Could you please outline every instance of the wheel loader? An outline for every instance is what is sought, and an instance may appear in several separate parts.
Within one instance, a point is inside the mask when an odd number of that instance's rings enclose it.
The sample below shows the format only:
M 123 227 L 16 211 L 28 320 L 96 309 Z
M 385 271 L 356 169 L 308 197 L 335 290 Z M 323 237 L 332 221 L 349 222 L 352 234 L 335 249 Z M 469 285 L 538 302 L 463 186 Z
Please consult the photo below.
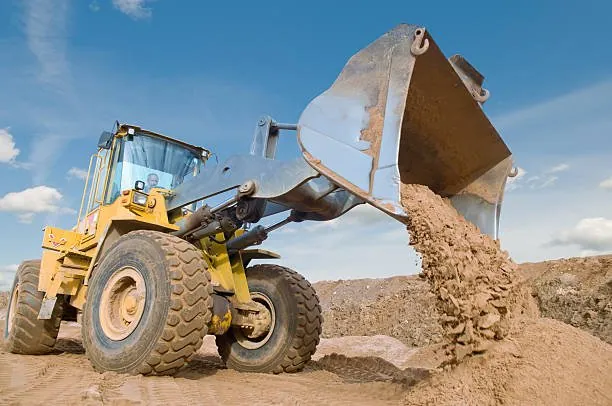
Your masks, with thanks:
M 296 124 L 284 124 L 264 115 L 257 123 L 250 151 L 213 164 L 211 151 L 130 124 L 116 123 L 112 132 L 103 132 L 91 160 L 76 226 L 69 230 L 48 226 L 44 228 L 41 259 L 22 262 L 17 272 L 10 298 L 4 336 L 9 351 L 21 354 L 44 354 L 52 351 L 61 322 L 79 315 L 85 351 L 95 370 L 135 374 L 174 374 L 193 358 L 206 335 L 215 335 L 220 356 L 228 367 L 241 371 L 279 373 L 301 371 L 317 348 L 323 321 L 316 292 L 302 274 L 274 263 L 280 256 L 260 247 L 270 233 L 291 222 L 329 221 L 362 204 L 369 204 L 401 222 L 407 219 L 400 200 L 401 183 L 419 183 L 450 199 L 459 212 L 493 238 L 498 238 L 499 217 L 506 179 L 513 174 L 511 153 L 481 108 L 490 93 L 482 87 L 484 78 L 463 56 L 455 55 L 447 59 L 424 27 L 400 24 L 351 57 L 331 87 L 308 103 Z M 302 154 L 283 161 L 275 158 L 278 141 L 295 136 Z M 284 219 L 271 225 L 267 219 L 275 214 Z

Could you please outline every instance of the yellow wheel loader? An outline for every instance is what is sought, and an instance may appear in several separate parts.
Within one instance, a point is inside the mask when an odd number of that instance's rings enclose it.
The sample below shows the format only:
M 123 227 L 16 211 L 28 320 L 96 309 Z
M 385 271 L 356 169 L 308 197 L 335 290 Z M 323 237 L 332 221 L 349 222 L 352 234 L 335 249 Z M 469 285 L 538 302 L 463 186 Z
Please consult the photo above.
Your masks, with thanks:
M 282 266 L 269 264 L 250 265 L 252 260 L 277 259 L 278 255 L 258 247 L 270 233 L 289 222 L 326 221 L 337 218 L 359 204 L 370 204 L 401 222 L 407 218 L 400 201 L 401 183 L 425 184 L 438 194 L 449 197 L 456 208 L 483 231 L 496 239 L 505 182 L 512 173 L 511 153 L 481 109 L 489 94 L 482 86 L 484 77 L 459 55 L 446 59 L 424 27 L 400 24 L 352 57 L 331 87 L 308 104 L 296 124 L 282 124 L 267 116 L 258 120 L 250 153 L 232 156 L 214 165 L 210 151 L 128 124 L 117 124 L 113 131 L 102 133 L 90 166 L 76 226 L 69 231 L 50 226 L 44 228 L 42 260 L 26 261 L 17 270 L 6 319 L 5 342 L 11 352 L 23 354 L 45 354 L 53 348 L 61 321 L 81 315 L 83 345 L 95 370 L 139 374 L 173 374 L 191 360 L 207 334 L 215 335 L 219 352 L 228 367 L 242 371 L 278 373 L 300 371 L 317 348 L 323 320 L 316 292 L 303 275 Z M 280 135 L 297 137 L 302 154 L 290 160 L 274 159 Z M 264 226 L 266 217 L 287 212 L 285 220 Z

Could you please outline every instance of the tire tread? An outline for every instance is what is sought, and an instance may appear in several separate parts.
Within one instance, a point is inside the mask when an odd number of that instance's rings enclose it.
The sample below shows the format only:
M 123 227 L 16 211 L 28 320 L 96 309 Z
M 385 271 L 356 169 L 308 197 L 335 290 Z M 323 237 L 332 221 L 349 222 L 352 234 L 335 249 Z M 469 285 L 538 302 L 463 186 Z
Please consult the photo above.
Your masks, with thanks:
M 280 276 L 287 282 L 297 306 L 296 318 L 298 323 L 295 334 L 291 339 L 291 345 L 279 363 L 270 370 L 273 374 L 298 372 L 310 361 L 319 343 L 322 330 L 323 318 L 317 294 L 309 281 L 296 271 L 282 266 L 270 264 L 257 264 L 246 269 L 248 281 L 249 273 L 260 272 L 270 278 Z M 228 365 L 232 366 L 231 346 L 224 345 L 224 337 L 218 335 L 216 339 L 220 356 Z
M 170 302 L 164 328 L 151 352 L 142 363 L 134 368 L 132 372 L 147 375 L 173 375 L 181 369 L 202 345 L 204 336 L 208 333 L 208 325 L 212 317 L 213 291 L 210 272 L 208 270 L 201 251 L 186 241 L 174 236 L 157 231 L 145 230 L 131 232 L 121 237 L 117 243 L 122 239 L 144 237 L 155 242 L 162 251 L 168 265 L 167 278 L 170 283 Z M 94 368 L 100 372 L 105 372 L 99 369 L 92 361 Z
M 23 262 L 17 272 L 20 285 L 20 295 L 14 315 L 14 324 L 7 336 L 5 345 L 8 351 L 15 354 L 34 355 L 48 354 L 52 352 L 58 336 L 64 304 L 63 295 L 58 295 L 54 310 L 50 319 L 46 320 L 39 320 L 38 315 L 45 293 L 38 291 L 38 284 L 41 260 L 29 260 Z M 8 326 L 8 313 L 7 315 L 7 328 Z

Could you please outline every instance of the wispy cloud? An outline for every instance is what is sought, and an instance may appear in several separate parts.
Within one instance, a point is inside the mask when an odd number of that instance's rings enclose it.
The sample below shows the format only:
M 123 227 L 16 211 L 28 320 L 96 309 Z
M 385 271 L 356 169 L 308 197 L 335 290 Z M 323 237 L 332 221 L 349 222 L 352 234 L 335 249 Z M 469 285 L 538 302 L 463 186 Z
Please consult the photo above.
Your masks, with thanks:
M 32 212 L 28 212 L 26 213 L 22 213 L 17 215 L 18 220 L 20 223 L 27 224 L 31 224 L 33 221 L 35 215 L 36 214 Z
M 101 8 L 99 4 L 96 0 L 93 0 L 89 5 L 89 9 L 94 12 L 98 12 Z
M 46 183 L 49 179 L 55 177 L 52 169 L 60 154 L 65 148 L 67 143 L 78 137 L 69 132 L 61 132 L 62 135 L 57 135 L 53 125 L 48 123 L 42 123 L 51 129 L 38 136 L 32 144 L 31 150 L 29 156 L 28 163 L 32 169 L 32 180 L 34 184 L 40 185 Z
M 530 182 L 530 188 L 533 189 L 543 189 L 554 186 L 557 181 L 560 178 L 557 176 L 545 176 L 544 178 L 536 177 L 532 178 L 532 180 L 536 178 L 539 180 L 535 181 Z
M 79 168 L 73 167 L 68 170 L 67 175 L 69 179 L 72 178 L 81 179 L 79 180 L 84 180 L 86 179 L 88 174 L 86 170 Z
M 524 168 L 518 167 L 518 171 L 516 176 L 508 179 L 506 186 L 506 190 L 511 191 L 523 188 L 527 188 L 533 190 L 538 190 L 548 188 L 554 186 L 559 178 L 559 176 L 552 174 L 565 171 L 570 166 L 563 164 L 554 167 L 538 175 L 532 175 L 528 177 L 526 176 L 528 172 Z
M 556 173 L 566 171 L 570 168 L 570 165 L 565 163 L 564 163 L 554 166 L 547 171 L 547 173 Z
M 521 167 L 517 167 L 517 172 L 516 176 L 508 178 L 507 181 L 506 186 L 506 190 L 510 191 L 515 190 L 521 187 L 522 187 L 522 181 L 527 173 L 525 169 Z
M 139 19 L 143 19 L 151 17 L 152 13 L 152 10 L 146 6 L 148 0 L 113 0 L 113 5 L 122 12 L 127 15 L 136 20 Z
M 560 143 L 569 140 L 565 138 L 565 134 L 572 134 L 570 140 L 578 143 L 594 137 L 599 138 L 609 135 L 609 131 L 612 125 L 612 118 L 609 113 L 610 103 L 610 94 L 612 94 L 612 79 L 609 79 L 533 105 L 528 107 L 494 117 L 495 125 L 503 129 L 505 134 L 523 134 L 525 138 L 531 141 L 552 137 Z
M 69 74 L 69 66 L 66 56 L 66 45 L 67 31 L 66 27 L 69 1 L 65 0 L 31 0 L 26 2 L 25 31 L 28 47 L 38 60 L 40 66 L 39 81 L 55 86 L 60 92 L 65 85 L 65 79 Z

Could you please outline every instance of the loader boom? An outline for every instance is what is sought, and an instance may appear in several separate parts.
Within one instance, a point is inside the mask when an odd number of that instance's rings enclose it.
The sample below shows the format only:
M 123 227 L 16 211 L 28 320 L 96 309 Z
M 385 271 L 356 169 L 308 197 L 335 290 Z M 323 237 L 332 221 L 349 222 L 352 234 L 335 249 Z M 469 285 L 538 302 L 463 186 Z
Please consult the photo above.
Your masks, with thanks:
M 447 60 L 423 26 L 399 25 L 351 58 L 333 85 L 308 105 L 295 126 L 274 123 L 268 116 L 258 122 L 250 155 L 234 155 L 218 166 L 206 169 L 198 176 L 177 187 L 168 203 L 170 209 L 235 188 L 250 181 L 253 186 L 249 199 L 266 200 L 260 205 L 269 207 L 253 220 L 284 210 L 293 210 L 293 217 L 308 220 L 330 220 L 343 214 L 358 204 L 367 203 L 403 222 L 406 215 L 400 203 L 400 183 L 424 184 L 443 197 L 449 197 L 459 212 L 493 238 L 498 238 L 499 218 L 505 183 L 512 168 L 511 153 L 481 108 L 490 93 L 482 87 L 483 76 L 458 54 Z M 296 130 L 302 156 L 290 161 L 273 160 L 280 129 Z

